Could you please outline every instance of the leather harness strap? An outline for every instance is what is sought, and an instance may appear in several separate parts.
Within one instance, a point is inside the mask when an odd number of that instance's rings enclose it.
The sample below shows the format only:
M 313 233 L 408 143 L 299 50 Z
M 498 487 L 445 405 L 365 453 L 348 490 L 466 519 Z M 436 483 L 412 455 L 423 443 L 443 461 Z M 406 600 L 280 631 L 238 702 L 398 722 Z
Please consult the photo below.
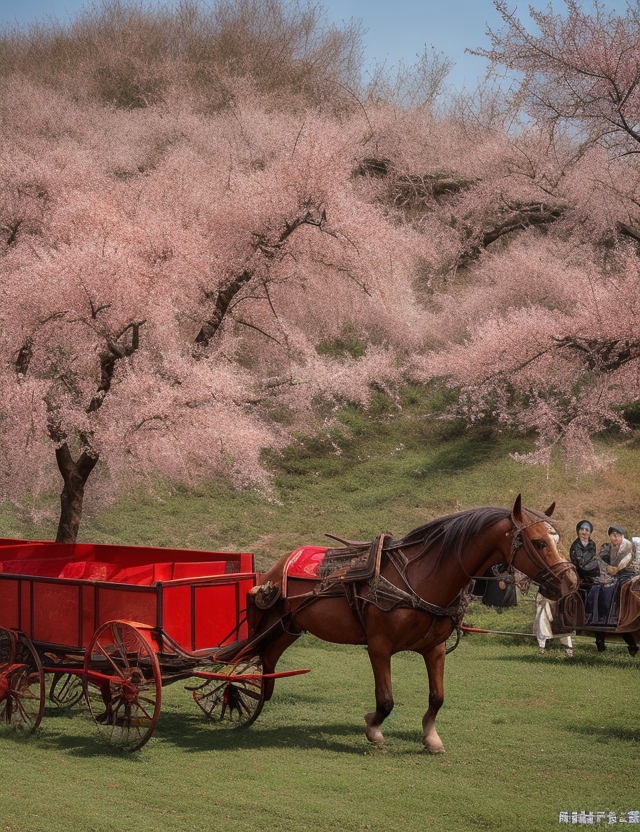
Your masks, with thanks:
M 297 597 L 301 599 L 301 603 L 293 613 L 292 618 L 311 603 L 320 598 L 345 596 L 351 608 L 357 617 L 366 638 L 365 610 L 367 604 L 371 604 L 384 611 L 389 611 L 402 607 L 420 610 L 436 617 L 448 617 L 453 621 L 455 626 L 459 626 L 469 601 L 468 595 L 463 589 L 451 604 L 445 607 L 427 601 L 419 596 L 411 586 L 406 572 L 410 562 L 400 547 L 385 548 L 385 544 L 392 536 L 384 534 L 378 537 L 375 555 L 375 565 L 373 577 L 364 583 L 326 579 L 315 585 L 313 591 Z M 526 537 L 521 533 L 526 529 L 543 521 L 537 518 L 530 523 L 520 526 L 512 519 L 515 527 L 512 532 L 512 541 L 507 568 L 510 573 L 515 573 L 514 560 L 519 549 L 524 547 L 533 550 L 528 555 L 537 554 Z M 381 574 L 383 552 L 395 568 L 403 583 L 405 588 L 398 587 Z

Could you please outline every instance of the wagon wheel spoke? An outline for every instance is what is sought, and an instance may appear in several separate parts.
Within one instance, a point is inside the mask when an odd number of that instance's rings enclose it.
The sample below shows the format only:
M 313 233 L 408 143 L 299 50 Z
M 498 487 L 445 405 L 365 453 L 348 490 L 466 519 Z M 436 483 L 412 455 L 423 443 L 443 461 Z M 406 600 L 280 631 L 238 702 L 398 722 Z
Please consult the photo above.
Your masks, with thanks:
M 118 622 L 112 622 L 111 627 L 115 646 L 118 651 L 118 655 L 123 664 L 122 670 L 124 676 L 132 671 L 129 655 L 131 649 L 137 654 L 136 646 L 140 647 L 134 639 L 129 638 L 129 643 L 127 643 L 127 637 L 129 631 L 121 627 Z
M 31 724 L 33 719 L 32 715 L 33 711 L 34 703 L 39 703 L 39 697 L 30 691 L 29 683 L 33 684 L 33 680 L 29 680 L 29 675 L 27 675 L 26 686 L 22 683 L 22 676 L 19 677 L 19 680 L 12 692 L 16 700 L 16 710 L 19 716 L 19 720 L 26 725 Z
M 113 745 L 128 751 L 138 750 L 147 742 L 153 732 L 160 712 L 162 681 L 157 657 L 136 627 L 126 622 L 114 621 L 103 625 L 96 631 L 85 655 L 83 682 L 86 699 L 93 718 L 100 731 Z
M 104 657 L 111 666 L 116 673 L 122 678 L 124 678 L 125 674 L 120 666 L 114 661 L 112 652 L 110 653 L 100 644 L 96 644 L 94 649 L 104 656 Z
M 214 679 L 206 680 L 195 688 L 191 688 L 194 700 L 206 716 L 216 722 L 229 724 L 239 727 L 245 727 L 253 723 L 260 713 L 264 703 L 264 694 L 262 672 L 262 661 L 258 656 L 251 659 L 229 664 L 214 664 L 200 668 L 206 672 L 225 674 L 236 678 L 225 680 Z
M 45 697 L 44 676 L 39 656 L 32 643 L 26 635 L 18 631 L 12 634 L 12 655 L 10 664 L 6 660 L 9 649 L 5 629 L 0 635 L 0 644 L 2 644 L 2 663 L 0 667 L 0 724 L 5 731 L 18 732 L 27 735 L 33 733 L 39 725 L 44 711 Z
M 251 698 L 257 700 L 261 698 L 261 694 L 259 690 L 247 687 L 242 687 L 242 693 L 243 697 Z

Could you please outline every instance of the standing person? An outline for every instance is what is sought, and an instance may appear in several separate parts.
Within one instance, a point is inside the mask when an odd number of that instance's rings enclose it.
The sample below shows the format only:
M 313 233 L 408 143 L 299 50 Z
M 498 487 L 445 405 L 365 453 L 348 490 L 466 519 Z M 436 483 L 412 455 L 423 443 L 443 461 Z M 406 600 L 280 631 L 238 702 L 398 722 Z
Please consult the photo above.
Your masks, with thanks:
M 533 625 L 533 632 L 536 637 L 541 650 L 545 650 L 547 639 L 554 637 L 551 625 L 553 618 L 551 603 L 539 591 L 536 597 L 536 612 Z M 566 655 L 572 658 L 573 652 L 572 639 L 570 635 L 560 637 L 562 642 L 566 648 Z
M 580 589 L 585 596 L 600 576 L 600 565 L 598 559 L 595 542 L 591 537 L 593 526 L 588 520 L 581 520 L 576 527 L 577 537 L 571 545 L 570 550 L 570 559 L 576 568 L 580 581 Z

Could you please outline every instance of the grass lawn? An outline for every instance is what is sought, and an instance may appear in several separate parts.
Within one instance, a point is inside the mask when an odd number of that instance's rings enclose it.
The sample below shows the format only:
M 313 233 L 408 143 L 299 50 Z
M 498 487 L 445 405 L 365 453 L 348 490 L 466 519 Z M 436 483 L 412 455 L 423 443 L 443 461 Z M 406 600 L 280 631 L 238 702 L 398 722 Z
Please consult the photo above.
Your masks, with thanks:
M 426 707 L 427 681 L 421 658 L 408 653 L 393 659 L 396 708 L 386 724 L 386 749 L 371 748 L 363 734 L 363 716 L 373 703 L 372 675 L 364 648 L 328 645 L 306 635 L 283 656 L 282 668 L 310 667 L 311 674 L 277 681 L 274 697 L 251 728 L 234 730 L 206 723 L 180 682 L 164 690 L 163 710 L 154 737 L 141 752 L 125 755 L 102 746 L 86 713 L 77 706 L 70 714 L 46 714 L 37 735 L 26 740 L 1 739 L 0 772 L 3 832 L 104 832 L 162 830 L 381 830 L 556 830 L 560 811 L 613 811 L 619 818 L 639 808 L 638 666 L 619 645 L 598 656 L 593 642 L 579 640 L 572 660 L 555 643 L 542 655 L 533 641 L 476 635 L 466 637 L 446 661 L 446 699 L 437 724 L 448 753 L 435 757 L 421 751 L 420 719 Z

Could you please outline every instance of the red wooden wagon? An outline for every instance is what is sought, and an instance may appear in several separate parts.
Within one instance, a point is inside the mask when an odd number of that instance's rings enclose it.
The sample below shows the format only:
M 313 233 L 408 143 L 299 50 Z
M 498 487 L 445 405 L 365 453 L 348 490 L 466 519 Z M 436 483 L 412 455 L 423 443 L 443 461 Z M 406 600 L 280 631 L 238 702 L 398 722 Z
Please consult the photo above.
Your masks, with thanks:
M 252 554 L 92 544 L 61 544 L 0 538 L 0 726 L 29 733 L 40 724 L 47 698 L 51 707 L 66 708 L 84 697 L 97 726 L 116 745 L 136 751 L 149 740 L 160 714 L 162 686 L 176 681 L 190 679 L 188 689 L 203 712 L 212 719 L 239 725 L 250 725 L 260 713 L 264 700 L 262 661 L 259 655 L 236 662 L 217 662 L 215 653 L 248 635 L 245 613 L 245 594 L 257 583 Z M 274 678 L 308 671 L 290 671 L 267 675 Z

